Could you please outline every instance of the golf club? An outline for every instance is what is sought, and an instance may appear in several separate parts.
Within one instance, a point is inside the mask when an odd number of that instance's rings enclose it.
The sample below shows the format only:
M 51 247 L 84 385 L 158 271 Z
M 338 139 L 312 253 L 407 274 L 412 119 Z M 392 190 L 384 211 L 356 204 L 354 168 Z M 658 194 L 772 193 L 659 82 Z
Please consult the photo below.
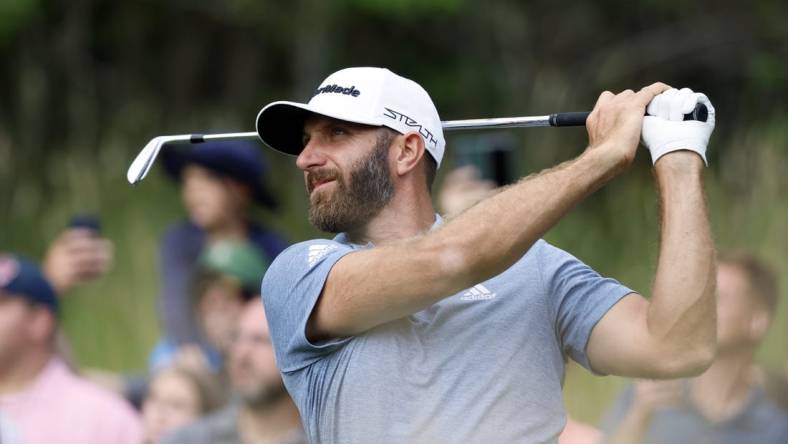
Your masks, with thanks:
M 513 117 L 443 121 L 442 126 L 445 131 L 533 127 L 551 127 L 584 126 L 590 112 L 565 112 L 539 116 Z M 142 181 L 148 173 L 160 151 L 165 145 L 173 143 L 189 143 L 194 144 L 212 141 L 249 140 L 259 140 L 258 132 L 239 132 L 237 133 L 205 134 L 193 134 L 158 136 L 149 141 L 134 160 L 127 171 L 127 179 L 131 185 Z M 684 120 L 706 121 L 708 114 L 706 106 L 698 103 L 692 113 L 685 114 Z

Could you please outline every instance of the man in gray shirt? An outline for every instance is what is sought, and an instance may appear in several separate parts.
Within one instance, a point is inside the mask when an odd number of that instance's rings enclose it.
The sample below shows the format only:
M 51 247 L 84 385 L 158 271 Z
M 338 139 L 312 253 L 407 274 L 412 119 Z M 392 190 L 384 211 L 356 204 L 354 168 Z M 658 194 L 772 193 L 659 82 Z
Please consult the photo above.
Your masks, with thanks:
M 788 413 L 780 409 L 765 396 L 760 373 L 755 366 L 755 352 L 765 336 L 776 311 L 778 295 L 777 280 L 774 273 L 753 255 L 739 253 L 725 256 L 719 262 L 717 283 L 718 291 L 718 354 L 711 367 L 703 374 L 693 380 L 661 381 L 638 381 L 624 391 L 604 420 L 607 442 L 611 444 L 650 443 L 693 444 L 784 443 L 788 438 Z
M 279 368 L 300 411 L 309 440 L 316 443 L 431 443 L 554 442 L 566 421 L 560 393 L 565 360 L 568 356 L 596 373 L 672 377 L 702 372 L 714 355 L 714 252 L 701 189 L 706 145 L 714 125 L 714 111 L 706 96 L 656 83 L 637 92 L 602 93 L 588 121 L 589 147 L 580 157 L 515 184 L 446 222 L 435 215 L 429 190 L 446 147 L 440 120 L 429 96 L 417 83 L 380 68 L 349 68 L 333 74 L 324 81 L 307 104 L 280 101 L 267 105 L 258 115 L 257 130 L 265 144 L 297 157 L 310 199 L 309 221 L 321 230 L 340 234 L 333 238 L 301 242 L 279 255 L 265 275 L 262 291 Z M 602 277 L 574 257 L 539 238 L 578 202 L 632 163 L 641 133 L 652 154 L 663 207 L 661 254 L 650 302 L 614 280 Z M 708 122 L 683 122 L 680 117 L 700 102 L 709 107 Z M 643 118 L 648 104 L 651 117 Z

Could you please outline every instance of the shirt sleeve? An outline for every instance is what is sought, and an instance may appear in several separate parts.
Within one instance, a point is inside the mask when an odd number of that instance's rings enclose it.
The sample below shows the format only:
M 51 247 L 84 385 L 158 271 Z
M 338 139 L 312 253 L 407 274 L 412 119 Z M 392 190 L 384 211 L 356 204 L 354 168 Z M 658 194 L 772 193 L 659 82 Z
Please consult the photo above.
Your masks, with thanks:
M 543 245 L 540 263 L 543 283 L 546 287 L 550 304 L 555 317 L 556 333 L 564 353 L 589 370 L 593 372 L 586 353 L 587 342 L 594 327 L 614 304 L 633 291 L 614 279 L 602 277 L 595 271 L 567 252 L 540 241 Z
M 353 251 L 349 246 L 331 240 L 313 240 L 294 245 L 284 251 L 276 258 L 267 271 L 264 277 L 261 290 L 271 337 L 276 356 L 277 364 L 282 372 L 291 372 L 304 368 L 336 350 L 351 339 L 342 338 L 312 343 L 306 338 L 306 325 L 312 311 L 321 293 L 326 280 L 334 264 L 345 255 Z

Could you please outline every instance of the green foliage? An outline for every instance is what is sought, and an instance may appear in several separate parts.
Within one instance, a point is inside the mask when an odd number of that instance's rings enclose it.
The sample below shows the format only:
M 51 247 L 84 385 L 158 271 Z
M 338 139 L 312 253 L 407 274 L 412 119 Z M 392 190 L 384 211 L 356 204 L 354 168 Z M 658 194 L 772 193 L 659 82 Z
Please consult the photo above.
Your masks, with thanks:
M 348 4 L 358 7 L 359 9 L 366 10 L 384 15 L 391 15 L 403 18 L 413 16 L 428 14 L 452 13 L 457 11 L 462 3 L 462 0 L 346 0 Z
M 35 15 L 40 6 L 38 0 L 0 0 L 0 47 L 4 46 L 7 39 L 15 34 L 18 30 L 26 25 Z

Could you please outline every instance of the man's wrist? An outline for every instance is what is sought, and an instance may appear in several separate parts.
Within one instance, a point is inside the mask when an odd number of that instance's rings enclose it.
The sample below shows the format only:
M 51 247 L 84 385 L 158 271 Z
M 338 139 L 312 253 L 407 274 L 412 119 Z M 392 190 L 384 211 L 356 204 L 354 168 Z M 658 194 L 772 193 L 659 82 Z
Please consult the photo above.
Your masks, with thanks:
M 586 149 L 577 161 L 587 162 L 594 171 L 598 172 L 601 178 L 608 180 L 624 170 L 628 165 L 628 161 L 606 145 L 602 145 Z
M 703 171 L 705 165 L 703 160 L 700 155 L 693 151 L 687 150 L 679 150 L 664 155 L 658 159 L 654 166 L 657 176 L 699 177 Z

